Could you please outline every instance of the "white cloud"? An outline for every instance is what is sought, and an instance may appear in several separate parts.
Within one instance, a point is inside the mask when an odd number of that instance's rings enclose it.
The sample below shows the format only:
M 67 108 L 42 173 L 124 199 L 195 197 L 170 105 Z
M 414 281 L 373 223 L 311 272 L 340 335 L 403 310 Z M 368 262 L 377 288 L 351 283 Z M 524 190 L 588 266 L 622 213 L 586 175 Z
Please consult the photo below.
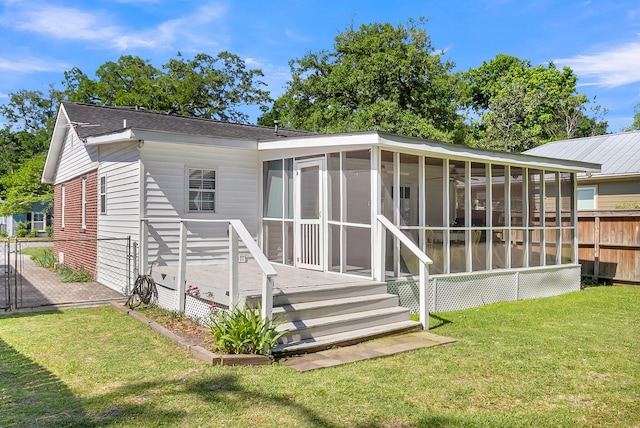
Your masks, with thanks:
M 611 88 L 626 85 L 632 83 L 640 82 L 640 42 L 632 42 L 612 48 L 611 49 L 588 55 L 578 55 L 571 58 L 558 59 L 554 60 L 555 63 L 571 67 L 576 74 L 582 79 L 587 80 L 581 84 L 601 86 Z
M 47 5 L 17 3 L 0 17 L 0 22 L 17 30 L 25 31 L 59 39 L 91 41 L 99 48 L 111 48 L 122 50 L 137 48 L 156 49 L 169 49 L 178 41 L 181 45 L 204 46 L 217 46 L 225 39 L 222 29 L 222 18 L 228 10 L 226 5 L 214 2 L 203 5 L 191 13 L 178 18 L 162 22 L 154 27 L 130 29 L 114 23 L 116 18 L 111 14 L 102 10 L 87 11 L 78 9 Z M 156 0 L 123 0 L 127 2 L 150 2 Z
M 60 39 L 87 40 L 100 40 L 111 39 L 120 30 L 115 26 L 105 24 L 108 20 L 104 13 L 88 13 L 77 9 L 60 7 L 48 5 L 42 5 L 16 10 L 9 13 L 8 17 L 12 20 L 15 29 L 41 34 Z
M 39 58 L 25 56 L 18 58 L 6 58 L 0 57 L 0 70 L 12 72 L 26 73 L 59 71 L 67 69 L 68 65 L 49 61 Z

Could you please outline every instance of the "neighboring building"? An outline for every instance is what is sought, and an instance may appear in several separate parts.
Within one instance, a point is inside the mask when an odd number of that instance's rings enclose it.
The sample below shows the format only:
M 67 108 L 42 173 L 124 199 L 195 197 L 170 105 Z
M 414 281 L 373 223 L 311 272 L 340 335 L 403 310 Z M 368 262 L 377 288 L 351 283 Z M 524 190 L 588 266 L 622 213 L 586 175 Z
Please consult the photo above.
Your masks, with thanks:
M 480 150 L 375 131 L 325 135 L 212 121 L 64 102 L 60 108 L 42 179 L 55 186 L 55 237 L 142 237 L 141 219 L 149 222 L 149 235 L 144 235 L 145 259 L 166 265 L 177 264 L 178 235 L 162 225 L 162 221 L 184 219 L 240 219 L 271 262 L 312 270 L 359 276 L 366 280 L 386 281 L 416 274 L 418 260 L 390 235 L 386 239 L 381 215 L 412 239 L 434 262 L 430 267 L 432 290 L 449 301 L 432 307 L 437 311 L 516 298 L 539 297 L 579 289 L 576 233 L 575 174 L 600 171 L 596 164 Z M 207 263 L 202 247 L 229 240 L 226 228 L 210 239 L 211 227 L 194 225 L 190 237 L 201 241 L 188 253 L 189 262 Z M 64 243 L 56 244 L 56 253 L 64 253 L 65 261 L 89 266 L 101 257 L 99 244 L 80 253 Z M 96 279 L 115 289 L 123 289 L 98 267 Z
M 16 232 L 18 228 L 18 223 L 22 222 L 25 224 L 28 236 L 31 236 L 31 231 L 36 231 L 38 237 L 42 237 L 47 236 L 47 226 L 50 226 L 52 222 L 51 212 L 43 204 L 35 204 L 30 213 L 12 215 L 0 217 L 0 233 L 5 233 L 9 236 L 16 236 Z M 0 199 L 0 204 L 3 202 Z
M 636 131 L 550 142 L 525 152 L 525 154 L 554 158 L 597 163 L 602 164 L 600 173 L 582 173 L 577 175 L 578 185 L 578 210 L 609 210 L 625 208 L 640 208 L 640 131 Z
M 524 152 L 533 155 L 588 162 L 597 162 L 602 164 L 600 172 L 577 174 L 577 191 L 579 258 L 582 268 L 582 275 L 597 281 L 605 280 L 610 282 L 640 284 L 640 180 L 640 131 L 635 131 L 552 142 Z

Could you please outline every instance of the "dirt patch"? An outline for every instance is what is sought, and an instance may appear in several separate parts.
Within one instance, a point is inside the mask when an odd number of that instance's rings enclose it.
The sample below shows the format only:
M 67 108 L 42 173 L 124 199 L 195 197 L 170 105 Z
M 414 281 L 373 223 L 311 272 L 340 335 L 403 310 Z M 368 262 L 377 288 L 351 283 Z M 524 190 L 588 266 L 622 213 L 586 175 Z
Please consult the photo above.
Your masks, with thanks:
M 182 313 L 173 312 L 159 308 L 136 308 L 136 311 L 185 339 L 186 339 L 203 348 L 212 352 L 216 352 L 214 339 L 209 328 L 196 322 Z

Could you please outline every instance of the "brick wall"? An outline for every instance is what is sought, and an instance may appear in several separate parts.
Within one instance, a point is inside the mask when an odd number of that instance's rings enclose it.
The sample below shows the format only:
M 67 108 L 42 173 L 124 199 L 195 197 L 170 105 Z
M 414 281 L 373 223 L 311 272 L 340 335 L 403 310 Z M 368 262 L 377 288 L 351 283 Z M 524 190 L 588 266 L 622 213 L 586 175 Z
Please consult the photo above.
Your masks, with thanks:
M 62 183 L 54 186 L 54 250 L 57 257 L 62 252 L 64 256 L 64 264 L 74 269 L 84 269 L 96 276 L 97 242 L 92 238 L 97 238 L 97 216 L 98 192 L 97 171 L 93 171 L 85 175 L 74 178 L 64 183 L 65 188 L 64 229 L 62 225 Z M 86 176 L 86 205 L 85 228 L 82 227 L 82 178 Z M 81 241 L 84 239 L 92 239 L 88 241 Z

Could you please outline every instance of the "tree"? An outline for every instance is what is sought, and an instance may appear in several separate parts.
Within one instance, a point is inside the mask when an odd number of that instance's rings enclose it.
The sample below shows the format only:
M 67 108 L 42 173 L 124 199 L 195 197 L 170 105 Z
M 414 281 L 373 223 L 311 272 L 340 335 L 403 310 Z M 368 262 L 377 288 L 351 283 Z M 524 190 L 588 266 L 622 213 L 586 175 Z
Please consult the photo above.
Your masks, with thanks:
M 640 103 L 635 106 L 633 121 L 633 122 L 629 127 L 625 128 L 625 131 L 631 131 L 640 130 Z
M 378 130 L 454 142 L 463 142 L 465 134 L 463 117 L 458 114 L 458 106 L 464 94 L 464 87 L 460 79 L 451 73 L 454 63 L 443 61 L 441 52 L 435 52 L 430 39 L 423 27 L 426 21 L 422 19 L 417 21 L 409 20 L 406 26 L 377 23 L 362 26 L 358 29 L 349 28 L 335 38 L 333 51 L 319 51 L 290 62 L 292 78 L 288 83 L 286 91 L 257 122 L 270 126 L 276 118 L 285 127 L 321 132 L 338 132 L 368 130 Z
M 49 92 L 48 97 L 40 91 L 33 91 L 21 90 L 9 95 L 8 103 L 0 106 L 0 114 L 6 118 L 9 124 L 0 130 L 0 176 L 4 176 L 18 168 L 23 161 L 39 154 L 47 151 L 55 119 L 55 115 L 58 103 L 58 93 L 52 88 Z
M 571 69 L 565 66 L 561 71 L 553 63 L 532 67 L 529 61 L 499 53 L 493 60 L 465 73 L 465 78 L 468 84 L 471 98 L 470 106 L 480 119 L 476 124 L 475 135 L 476 144 L 481 147 L 512 151 L 522 151 L 550 141 L 604 133 L 607 125 L 599 116 L 607 111 L 598 106 L 592 109 L 594 116 L 587 117 L 587 106 L 590 102 L 586 96 L 577 92 L 577 78 Z
M 92 79 L 78 68 L 66 72 L 64 81 L 66 98 L 71 101 L 102 105 L 127 106 L 170 114 L 176 114 L 243 123 L 248 123 L 249 116 L 239 110 L 242 105 L 258 105 L 262 106 L 271 101 L 268 91 L 261 89 L 266 84 L 259 79 L 264 75 L 257 69 L 247 69 L 243 60 L 237 56 L 227 52 L 223 52 L 214 57 L 204 54 L 199 54 L 189 61 L 178 52 L 178 58 L 171 59 L 160 70 L 141 58 L 132 56 L 122 56 L 115 62 L 108 62 L 100 66 L 96 72 L 96 79 Z
M 34 205 L 39 203 L 47 206 L 53 201 L 53 197 L 51 185 L 41 183 L 41 177 L 46 157 L 46 153 L 41 153 L 30 159 L 24 161 L 15 172 L 0 177 L 0 186 L 6 189 L 2 194 L 4 201 L 0 206 L 0 215 L 10 215 L 18 213 L 26 213 L 31 212 Z

